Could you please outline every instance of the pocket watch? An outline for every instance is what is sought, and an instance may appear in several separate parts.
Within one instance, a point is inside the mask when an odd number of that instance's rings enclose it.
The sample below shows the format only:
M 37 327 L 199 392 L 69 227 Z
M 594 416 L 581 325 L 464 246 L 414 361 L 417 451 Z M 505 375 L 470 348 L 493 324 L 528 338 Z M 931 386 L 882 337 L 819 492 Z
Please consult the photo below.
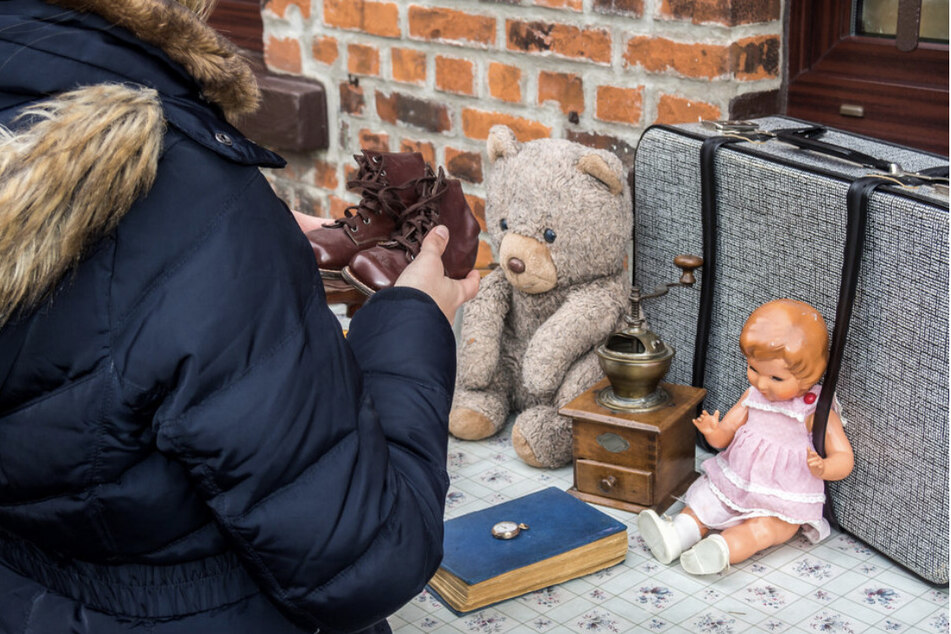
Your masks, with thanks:
M 492 536 L 498 539 L 508 540 L 517 537 L 522 530 L 528 530 L 529 528 L 527 524 L 523 523 L 517 523 L 513 521 L 502 521 L 495 524 L 492 528 Z

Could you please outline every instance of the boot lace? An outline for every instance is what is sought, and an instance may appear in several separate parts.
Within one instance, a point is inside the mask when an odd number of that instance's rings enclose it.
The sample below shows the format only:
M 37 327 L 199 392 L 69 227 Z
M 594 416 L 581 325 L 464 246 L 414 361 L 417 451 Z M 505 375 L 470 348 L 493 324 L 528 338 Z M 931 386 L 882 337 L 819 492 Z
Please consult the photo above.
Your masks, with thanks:
M 388 184 L 382 159 L 380 155 L 370 156 L 365 149 L 361 155 L 353 155 L 360 169 L 355 177 L 347 182 L 348 189 L 362 190 L 362 198 L 358 204 L 347 207 L 344 211 L 344 216 L 334 221 L 329 227 L 346 227 L 353 232 L 357 231 L 359 222 L 369 225 L 372 216 L 385 213 L 397 220 L 404 206 L 397 194 L 406 186 L 392 186 Z
M 414 182 L 418 196 L 417 202 L 407 208 L 401 213 L 397 222 L 398 232 L 380 245 L 389 248 L 396 248 L 403 249 L 410 260 L 414 259 L 420 250 L 422 241 L 425 236 L 439 221 L 439 201 L 448 189 L 448 184 L 442 166 L 436 175 L 429 171 L 428 175 Z

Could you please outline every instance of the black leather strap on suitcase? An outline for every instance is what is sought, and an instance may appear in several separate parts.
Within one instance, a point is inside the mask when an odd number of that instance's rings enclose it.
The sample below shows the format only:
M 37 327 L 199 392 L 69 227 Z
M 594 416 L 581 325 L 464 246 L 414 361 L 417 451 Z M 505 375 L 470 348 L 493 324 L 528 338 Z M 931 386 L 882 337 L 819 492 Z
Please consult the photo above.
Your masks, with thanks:
M 930 177 L 943 178 L 947 179 L 951 170 L 948 165 L 943 165 L 924 169 L 919 171 L 918 174 L 922 176 Z
M 868 201 L 871 194 L 876 188 L 887 182 L 876 176 L 859 178 L 850 185 L 847 195 L 847 225 L 839 295 L 836 307 L 835 323 L 831 339 L 829 358 L 814 416 L 812 434 L 815 451 L 822 457 L 826 458 L 825 441 L 828 418 L 832 405 L 849 328 L 864 248 Z M 825 484 L 826 500 L 823 512 L 832 527 L 839 528 L 831 501 L 828 480 Z
M 858 179 L 851 184 L 847 193 L 847 220 L 845 245 L 839 295 L 836 310 L 835 323 L 830 346 L 830 356 L 814 418 L 813 441 L 816 452 L 825 457 L 825 432 L 840 368 L 856 291 L 864 246 L 868 201 L 873 191 L 882 185 L 893 185 L 897 181 L 904 185 L 920 185 L 932 178 L 948 178 L 949 166 L 939 166 L 920 171 L 916 174 L 882 175 L 871 175 Z M 829 154 L 841 157 L 842 148 L 825 143 L 822 145 L 835 149 Z M 868 156 L 873 162 L 884 163 Z
M 813 442 L 816 452 L 825 458 L 825 441 L 828 416 L 831 410 L 845 346 L 856 292 L 864 247 L 868 204 L 872 192 L 880 186 L 894 184 L 894 177 L 874 176 L 860 178 L 851 184 L 847 193 L 847 227 L 839 295 L 836 308 L 835 323 L 830 345 L 830 355 L 813 421 Z M 833 527 L 839 527 L 830 501 L 829 486 L 826 481 L 826 504 L 823 512 Z M 920 176 L 947 176 L 948 170 L 945 166 L 921 171 Z M 922 182 L 913 175 L 898 177 L 903 184 L 914 185 Z
M 691 382 L 694 387 L 703 387 L 705 378 L 706 356 L 711 326 L 717 267 L 717 215 L 715 158 L 717 150 L 723 145 L 748 140 L 737 136 L 715 136 L 704 140 L 700 150 L 701 186 L 702 255 L 704 261 L 700 294 Z M 697 443 L 708 452 L 716 451 L 698 430 Z M 701 402 L 697 411 L 698 416 L 702 407 Z
M 829 358 L 826 371 L 822 384 L 823 388 L 817 403 L 812 432 L 815 451 L 825 458 L 825 435 L 828 416 L 831 409 L 845 345 L 856 291 L 864 246 L 868 200 L 872 192 L 884 182 L 881 178 L 871 176 L 858 179 L 850 186 L 847 195 L 847 215 L 846 236 L 839 295 L 836 308 L 835 323 L 831 340 Z

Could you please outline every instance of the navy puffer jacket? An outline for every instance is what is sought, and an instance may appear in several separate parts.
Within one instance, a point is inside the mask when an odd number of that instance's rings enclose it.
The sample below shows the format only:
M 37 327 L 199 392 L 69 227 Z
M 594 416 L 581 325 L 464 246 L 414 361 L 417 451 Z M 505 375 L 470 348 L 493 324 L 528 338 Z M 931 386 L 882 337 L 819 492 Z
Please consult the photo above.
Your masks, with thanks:
M 355 316 L 347 339 L 327 306 L 320 278 L 307 242 L 285 205 L 275 196 L 258 167 L 281 165 L 280 158 L 244 139 L 221 114 L 241 111 L 255 95 L 227 83 L 228 46 L 171 0 L 78 1 L 1 0 L 0 5 L 0 122 L 13 132 L 0 140 L 0 261 L 0 422 L 0 632 L 251 632 L 354 631 L 376 625 L 419 591 L 437 567 L 441 556 L 448 412 L 455 371 L 454 333 L 432 299 L 410 288 L 377 293 Z M 74 4 L 106 15 L 72 10 Z

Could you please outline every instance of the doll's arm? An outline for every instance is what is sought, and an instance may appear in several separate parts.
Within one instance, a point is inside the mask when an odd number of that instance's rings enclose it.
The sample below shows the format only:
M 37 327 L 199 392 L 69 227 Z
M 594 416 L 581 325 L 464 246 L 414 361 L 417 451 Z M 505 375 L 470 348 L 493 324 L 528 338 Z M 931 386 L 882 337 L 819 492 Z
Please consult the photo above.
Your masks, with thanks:
M 834 481 L 843 479 L 851 473 L 854 465 L 854 455 L 851 445 L 846 436 L 839 416 L 834 411 L 830 411 L 827 423 L 825 443 L 826 451 L 826 459 L 821 458 L 818 453 L 811 448 L 807 448 L 807 459 L 811 473 L 817 477 L 829 481 Z
M 626 305 L 626 293 L 621 275 L 594 281 L 570 293 L 561 306 L 533 334 L 525 351 L 522 364 L 522 381 L 530 393 L 537 395 L 551 394 L 560 387 L 569 368 L 584 354 L 600 343 L 615 330 Z
M 725 448 L 732 440 L 737 430 L 748 421 L 748 408 L 742 404 L 747 395 L 748 391 L 720 420 L 718 410 L 711 414 L 704 410 L 701 415 L 693 419 L 693 423 L 704 436 L 708 443 L 715 448 L 720 449 Z
M 487 386 L 496 370 L 500 353 L 500 343 L 504 322 L 510 308 L 511 294 L 511 287 L 506 280 L 501 269 L 496 269 L 483 279 L 476 296 L 465 305 L 462 326 L 457 368 L 458 385 L 470 389 L 481 389 Z

